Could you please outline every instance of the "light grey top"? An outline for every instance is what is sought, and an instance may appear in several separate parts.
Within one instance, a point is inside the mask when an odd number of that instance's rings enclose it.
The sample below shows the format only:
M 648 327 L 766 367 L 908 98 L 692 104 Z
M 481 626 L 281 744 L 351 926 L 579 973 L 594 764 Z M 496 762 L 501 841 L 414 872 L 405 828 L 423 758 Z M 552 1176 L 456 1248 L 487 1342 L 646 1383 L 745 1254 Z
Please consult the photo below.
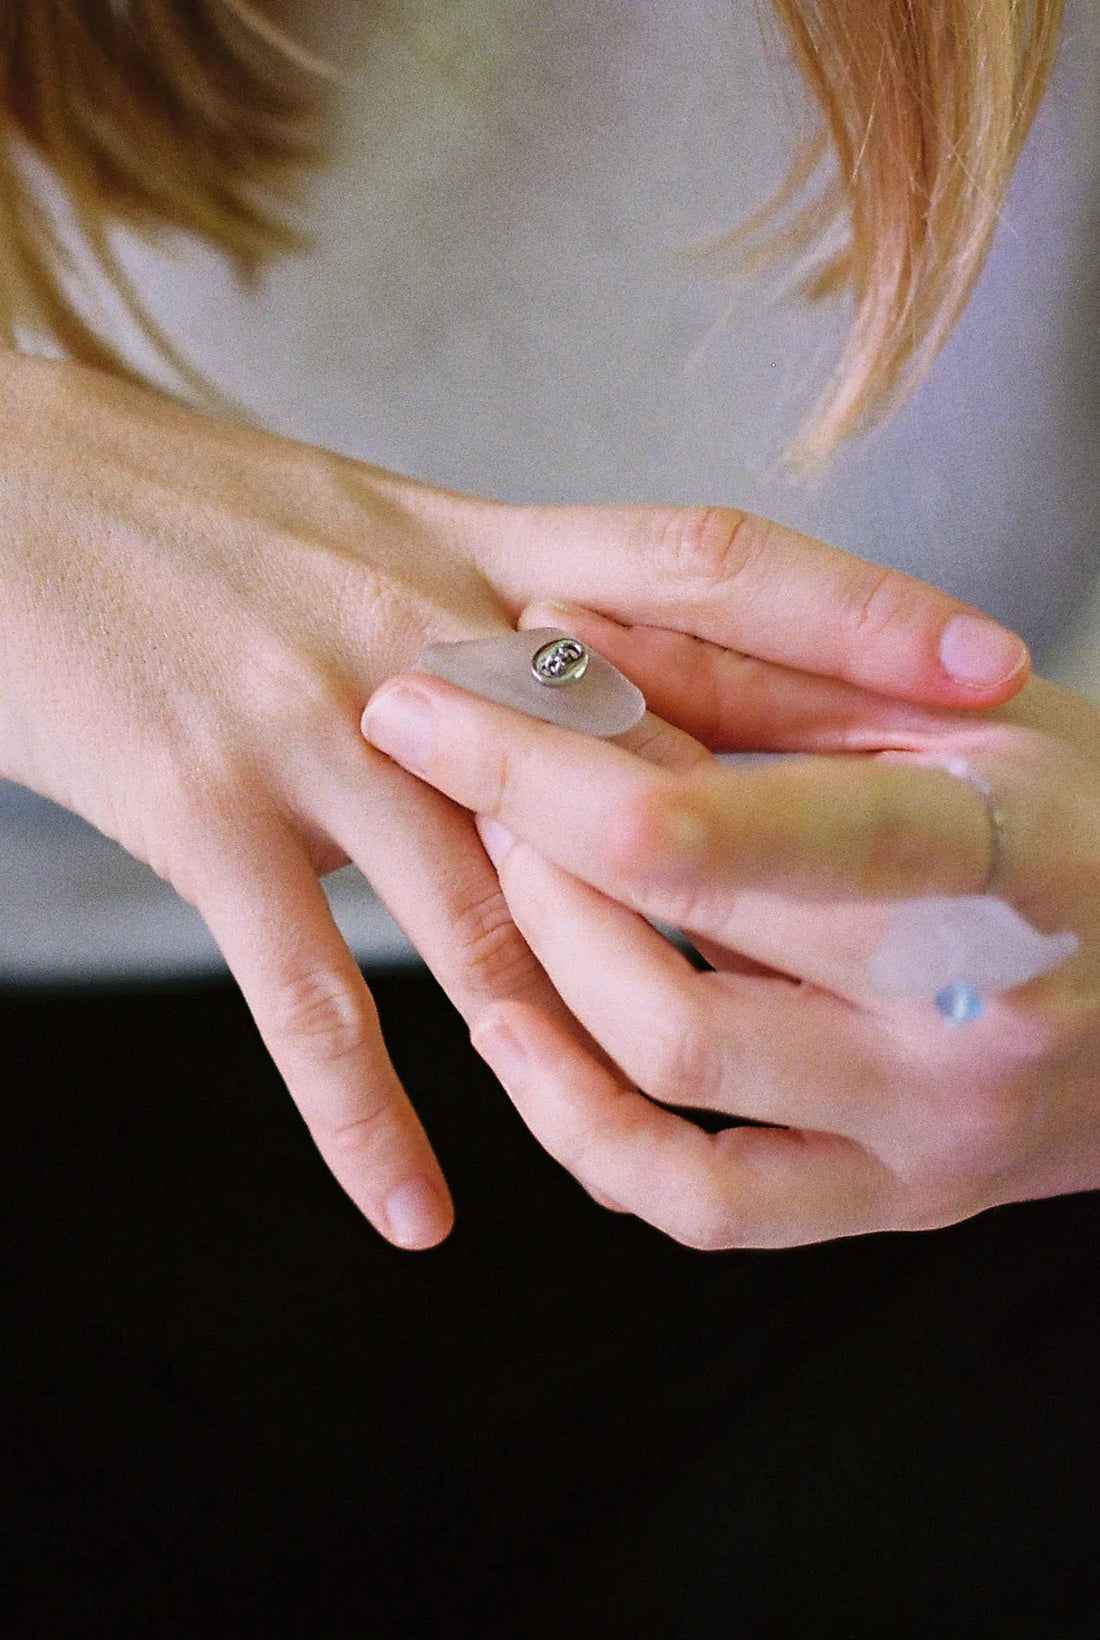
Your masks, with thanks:
M 725 502 L 767 513 L 846 548 L 933 580 L 1017 626 L 1045 661 L 1086 676 L 1087 630 L 1079 626 L 1098 572 L 1100 393 L 1100 30 L 1092 0 L 1071 0 L 1057 75 L 1020 167 L 993 257 L 969 310 L 924 389 L 888 426 L 842 454 L 813 490 L 792 490 L 775 465 L 843 331 L 843 307 L 809 308 L 761 284 L 730 285 L 680 253 L 737 220 L 782 177 L 803 119 L 800 82 L 758 33 L 757 8 L 744 0 L 477 0 L 456 6 L 406 0 L 397 24 L 352 0 L 302 8 L 318 44 L 355 77 L 343 100 L 342 152 L 313 192 L 316 255 L 277 268 L 260 295 L 243 295 L 205 249 L 123 246 L 124 256 L 156 314 L 209 374 L 279 431 L 457 488 L 516 500 Z M 13 788 L 0 788 L 0 978 L 187 972 L 219 962 L 198 917 L 150 874 L 81 823 Z M 363 961 L 407 960 L 409 949 L 351 869 L 331 881 L 337 912 Z

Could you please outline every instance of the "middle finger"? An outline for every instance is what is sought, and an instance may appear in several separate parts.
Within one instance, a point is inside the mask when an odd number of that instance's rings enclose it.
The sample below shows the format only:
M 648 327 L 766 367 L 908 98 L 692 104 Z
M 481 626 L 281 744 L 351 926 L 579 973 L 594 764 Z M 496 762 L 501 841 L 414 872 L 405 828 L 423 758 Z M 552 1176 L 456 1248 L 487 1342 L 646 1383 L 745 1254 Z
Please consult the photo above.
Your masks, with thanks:
M 633 1083 L 662 1103 L 711 1109 L 759 1121 L 827 1131 L 865 1142 L 875 1140 L 894 1108 L 872 1018 L 826 992 L 781 978 L 701 973 L 642 918 L 554 866 L 532 848 L 519 842 L 496 859 L 512 916 L 570 1011 Z

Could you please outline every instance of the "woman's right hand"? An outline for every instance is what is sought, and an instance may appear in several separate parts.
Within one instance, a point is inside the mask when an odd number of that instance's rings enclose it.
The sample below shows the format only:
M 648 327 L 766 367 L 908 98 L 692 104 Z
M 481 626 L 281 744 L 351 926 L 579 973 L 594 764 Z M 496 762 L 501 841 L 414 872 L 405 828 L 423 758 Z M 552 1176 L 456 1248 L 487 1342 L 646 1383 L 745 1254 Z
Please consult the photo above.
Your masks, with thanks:
M 405 1247 L 431 1246 L 448 1232 L 452 1210 L 437 1160 L 388 1060 L 367 987 L 330 914 L 318 878 L 351 860 L 357 863 L 468 1020 L 494 1001 L 522 1000 L 569 1018 L 514 925 L 468 815 L 363 742 L 359 725 L 364 703 L 383 678 L 411 666 L 425 644 L 509 632 L 530 600 L 572 598 L 619 619 L 675 628 L 701 638 L 684 692 L 702 696 L 726 646 L 928 705 L 989 706 L 1009 698 L 1026 678 L 1026 654 L 998 629 L 934 590 L 746 516 L 713 508 L 515 507 L 454 494 L 267 434 L 200 415 L 93 370 L 7 354 L 0 358 L 0 773 L 77 812 L 151 866 L 202 912 L 325 1159 L 344 1188 L 381 1232 Z M 942 654 L 979 663 L 953 678 L 941 658 Z
M 695 1247 L 780 1247 L 850 1235 L 946 1226 L 996 1205 L 1100 1187 L 1100 709 L 1040 680 L 986 718 L 908 710 L 848 687 L 759 669 L 757 688 L 729 701 L 725 730 L 736 747 L 762 738 L 797 755 L 761 766 L 722 767 L 699 741 L 650 714 L 614 745 L 540 722 L 423 675 L 389 681 L 369 703 L 363 725 L 372 742 L 453 798 L 477 810 L 515 919 L 600 1055 L 525 1004 L 493 1005 L 472 1035 L 540 1142 L 604 1204 L 620 1206 Z M 1022 949 L 1033 959 L 1040 932 L 1059 936 L 1052 967 L 994 985 L 988 959 L 1021 954 L 1009 907 L 1032 927 Z M 935 931 L 912 912 L 941 896 L 983 896 L 996 921 L 969 933 L 932 902 Z M 630 638 L 589 614 L 575 622 L 579 636 L 603 653 Z M 435 726 L 412 762 L 402 732 L 410 706 Z M 650 924 L 683 929 L 712 968 L 703 973 Z M 690 1107 L 752 1123 L 705 1134 L 682 1113 Z M 924 968 L 934 939 L 945 967 Z M 918 963 L 896 965 L 900 943 Z

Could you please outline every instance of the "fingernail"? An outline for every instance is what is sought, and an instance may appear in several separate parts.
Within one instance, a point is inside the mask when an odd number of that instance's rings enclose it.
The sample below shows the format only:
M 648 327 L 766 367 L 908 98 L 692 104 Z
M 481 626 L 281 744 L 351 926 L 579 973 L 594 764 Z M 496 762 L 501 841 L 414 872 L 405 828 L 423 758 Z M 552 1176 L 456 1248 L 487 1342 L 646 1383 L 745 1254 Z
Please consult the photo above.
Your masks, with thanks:
M 471 1033 L 471 1039 L 475 1050 L 485 1061 L 507 1092 L 519 1091 L 526 1076 L 527 1054 L 512 1032 L 500 1023 L 495 1022 Z
M 533 604 L 523 611 L 518 624 L 521 630 L 533 627 L 545 627 L 571 629 L 575 615 L 579 612 L 575 607 L 563 602 L 551 601 L 540 601 Z
M 363 715 L 362 724 L 363 732 L 373 745 L 413 772 L 422 773 L 428 768 L 434 740 L 434 711 L 430 702 L 421 694 L 402 685 L 382 691 L 371 700 Z
M 973 687 L 990 687 L 1006 682 L 1023 668 L 1028 659 L 1028 651 L 1021 639 L 990 620 L 970 615 L 960 615 L 953 618 L 944 629 L 940 643 L 940 658 L 945 671 L 958 682 Z
M 404 1181 L 390 1192 L 385 1202 L 385 1211 L 391 1238 L 399 1247 L 411 1250 L 431 1247 L 443 1239 L 450 1227 L 451 1215 L 449 1205 L 438 1186 L 428 1177 L 415 1177 Z
M 516 842 L 516 837 L 511 831 L 494 818 L 479 814 L 476 818 L 476 826 L 486 853 L 493 864 L 498 870 Z

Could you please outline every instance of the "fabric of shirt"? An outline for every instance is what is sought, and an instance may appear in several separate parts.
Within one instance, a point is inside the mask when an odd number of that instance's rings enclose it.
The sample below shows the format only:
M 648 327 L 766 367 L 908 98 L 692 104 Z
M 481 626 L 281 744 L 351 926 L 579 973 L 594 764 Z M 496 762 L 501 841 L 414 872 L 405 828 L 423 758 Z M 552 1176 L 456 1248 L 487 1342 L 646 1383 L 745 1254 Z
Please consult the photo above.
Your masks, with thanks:
M 849 314 L 845 301 L 808 305 L 783 280 L 735 278 L 691 249 L 736 224 L 780 182 L 812 120 L 802 82 L 755 7 L 740 0 L 482 0 L 447 6 L 414 0 L 383 9 L 337 0 L 288 19 L 351 78 L 339 97 L 337 150 L 308 196 L 315 251 L 277 265 L 259 291 L 241 291 L 218 258 L 201 244 L 119 245 L 153 313 L 204 372 L 275 431 L 454 488 L 516 501 L 725 503 L 761 512 L 856 553 L 937 583 L 1021 630 L 1042 666 L 1086 686 L 1095 651 L 1100 403 L 1100 30 L 1090 0 L 1070 4 L 1054 80 L 1022 158 L 987 270 L 927 383 L 885 426 L 845 448 L 812 485 L 794 486 L 777 461 L 835 360 Z M 0 978 L 163 975 L 215 967 L 221 960 L 199 917 L 146 869 L 76 818 L 12 786 L 0 787 Z M 410 960 L 412 952 L 352 867 L 327 882 L 338 919 L 364 963 Z M 155 365 L 101 293 L 100 305 L 138 363 Z

